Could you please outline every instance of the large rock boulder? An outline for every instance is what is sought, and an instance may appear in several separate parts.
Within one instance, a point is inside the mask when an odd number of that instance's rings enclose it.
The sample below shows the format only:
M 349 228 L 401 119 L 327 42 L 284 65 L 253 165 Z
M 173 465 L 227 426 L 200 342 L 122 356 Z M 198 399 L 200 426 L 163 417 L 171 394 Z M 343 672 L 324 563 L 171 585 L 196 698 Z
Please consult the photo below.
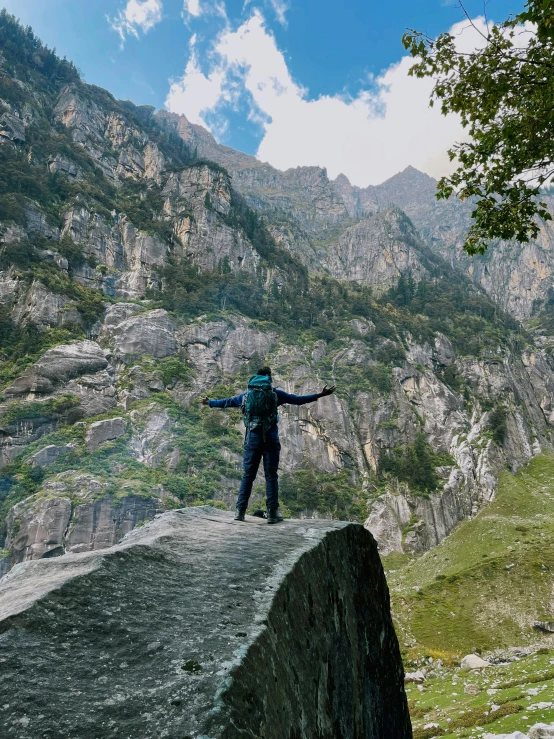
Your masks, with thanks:
M 90 373 L 94 373 L 107 368 L 108 362 L 102 350 L 98 344 L 92 341 L 84 340 L 65 345 L 60 345 L 47 351 L 41 358 L 10 385 L 3 393 L 8 396 L 14 396 L 32 393 L 51 393 L 59 386 L 74 378 Z
M 150 355 L 157 358 L 162 358 L 176 353 L 177 345 L 175 334 L 176 330 L 166 311 L 160 309 L 132 316 L 117 322 L 118 316 L 124 316 L 123 312 L 110 314 L 110 323 L 104 329 L 103 338 L 113 341 L 115 351 L 120 355 L 131 355 L 135 356 Z
M 132 486 L 123 490 L 116 498 L 110 493 L 108 483 L 87 473 L 80 473 L 70 470 L 47 480 L 37 494 L 26 499 L 11 508 L 6 519 L 5 557 L 0 558 L 0 577 L 17 564 L 27 561 L 61 556 L 66 553 L 99 550 L 113 546 L 134 528 L 176 504 L 178 500 L 161 488 L 152 488 L 149 495 L 135 495 Z
M 205 507 L 169 512 L 129 534 L 122 543 L 103 552 L 89 552 L 17 565 L 0 583 L 0 626 L 4 666 L 0 673 L 0 692 L 11 697 L 0 716 L 0 734 L 26 739 L 44 735 L 85 739 L 135 737 L 194 737 L 232 739 L 247 736 L 344 739 L 408 739 L 412 737 L 399 650 L 390 615 L 387 586 L 373 537 L 359 525 L 324 521 L 288 521 L 277 527 L 268 527 L 262 520 L 248 518 L 248 524 L 234 523 L 232 514 Z M 44 670 L 48 675 L 37 695 L 36 676 Z
M 529 739 L 549 739 L 554 737 L 554 723 L 549 725 L 542 723 L 540 723 L 533 726 L 529 731 Z
M 48 445 L 34 454 L 28 459 L 28 463 L 35 467 L 46 467 L 55 463 L 58 457 L 62 454 L 66 454 L 76 449 L 74 444 L 59 445 L 61 446 L 52 445 Z
M 89 451 L 94 451 L 102 444 L 106 442 L 117 439 L 125 434 L 125 420 L 122 416 L 110 419 L 102 420 L 91 424 L 88 429 L 85 438 L 85 442 Z
M 475 654 L 471 654 L 465 656 L 461 661 L 461 668 L 467 670 L 482 669 L 490 666 L 490 663 L 482 658 Z

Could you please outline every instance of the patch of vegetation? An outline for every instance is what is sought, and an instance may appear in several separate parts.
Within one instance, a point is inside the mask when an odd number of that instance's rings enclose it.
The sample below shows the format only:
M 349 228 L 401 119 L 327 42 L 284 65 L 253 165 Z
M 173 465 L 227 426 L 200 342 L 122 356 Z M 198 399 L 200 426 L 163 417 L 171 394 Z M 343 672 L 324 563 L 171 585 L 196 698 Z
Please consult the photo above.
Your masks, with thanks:
M 280 500 L 285 510 L 293 517 L 297 517 L 304 511 L 316 511 L 320 515 L 331 515 L 334 519 L 345 520 L 351 520 L 363 522 L 367 517 L 367 499 L 362 492 L 361 486 L 352 479 L 351 471 L 344 470 L 332 475 L 312 469 L 303 469 L 282 474 L 280 485 Z
M 391 341 L 384 342 L 375 350 L 374 355 L 377 362 L 388 367 L 397 366 L 401 366 L 406 358 L 406 353 L 401 345 Z
M 44 471 L 38 467 L 32 467 L 20 461 L 16 461 L 3 467 L 0 471 L 0 540 L 2 540 L 5 534 L 5 524 L 6 518 L 10 510 L 13 506 L 38 492 L 44 479 Z M 14 527 L 15 534 L 18 527 Z
M 36 73 L 48 86 L 64 84 L 79 80 L 79 74 L 74 64 L 58 57 L 55 52 L 47 48 L 34 34 L 30 27 L 23 27 L 17 20 L 4 9 L 0 11 L 0 46 L 3 55 L 11 67 L 15 69 L 19 77 L 26 78 L 29 73 Z
M 83 249 L 81 245 L 74 242 L 69 235 L 65 234 L 56 246 L 57 251 L 64 257 L 67 259 L 70 270 L 77 268 L 83 264 L 85 260 Z
M 77 326 L 66 327 L 61 329 L 49 329 L 41 330 L 31 323 L 23 327 L 15 325 L 8 310 L 0 305 L 0 388 L 4 387 L 9 384 L 17 377 L 30 365 L 39 359 L 46 350 L 60 344 L 64 344 L 76 339 L 85 338 L 82 329 Z
M 339 363 L 335 368 L 335 378 L 340 387 L 343 392 L 348 389 L 353 397 L 359 392 L 378 392 L 383 394 L 387 394 L 391 391 L 392 383 L 392 375 L 391 368 L 378 363 L 350 365 Z
M 380 299 L 381 303 L 394 308 L 395 322 L 399 332 L 405 329 L 420 341 L 431 341 L 435 332 L 439 331 L 447 335 L 459 354 L 478 356 L 491 345 L 502 345 L 511 340 L 519 346 L 527 340 L 527 335 L 515 319 L 499 310 L 497 306 L 462 274 L 454 274 L 441 267 L 436 269 L 432 279 L 416 282 L 401 277 L 396 287 L 392 288 Z
M 411 490 L 417 494 L 427 495 L 437 490 L 439 486 L 439 478 L 435 468 L 443 465 L 447 466 L 456 464 L 449 454 L 441 455 L 433 453 L 425 438 L 424 434 L 420 432 L 416 436 L 414 444 L 396 448 L 391 454 L 384 456 L 381 462 L 379 471 L 381 475 L 390 475 L 409 485 Z
M 0 425 L 7 425 L 26 420 L 61 416 L 69 410 L 76 407 L 80 404 L 80 399 L 72 395 L 68 394 L 59 397 L 43 401 L 19 402 L 14 402 L 1 412 L 0 419 Z
M 42 261 L 32 268 L 31 274 L 33 278 L 39 281 L 48 289 L 71 300 L 73 305 L 77 309 L 86 325 L 91 325 L 103 315 L 106 305 L 107 298 L 105 294 L 98 290 L 82 285 L 71 279 L 71 277 L 54 262 Z
M 440 371 L 437 373 L 440 378 L 453 392 L 458 393 L 463 389 L 463 379 L 457 370 L 454 364 L 453 364 Z
M 0 151 L 0 170 L 2 174 L 0 181 L 0 214 L 3 220 L 12 220 L 21 225 L 26 225 L 25 209 L 23 205 L 25 197 L 40 203 L 46 211 L 55 212 L 54 207 L 58 200 L 52 185 L 54 176 L 50 174 L 47 168 L 36 164 L 33 160 L 29 161 L 23 153 L 9 146 L 1 146 Z
M 507 412 L 504 406 L 498 405 L 490 414 L 488 424 L 489 430 L 491 431 L 493 440 L 499 445 L 502 445 L 505 440 L 507 432 Z
M 408 701 L 415 737 L 430 737 L 434 736 L 455 737 L 482 736 L 484 726 L 494 734 L 510 734 L 518 730 L 526 734 L 533 724 L 541 722 L 550 723 L 554 721 L 554 709 L 549 705 L 554 689 L 552 670 L 548 670 L 551 660 L 539 651 L 515 662 L 494 665 L 480 672 L 467 672 L 454 667 L 440 666 L 440 662 L 435 661 L 431 677 L 426 678 L 424 691 L 420 691 L 413 683 L 406 686 Z M 529 695 L 527 690 L 542 682 L 537 696 Z M 532 682 L 532 678 L 540 672 L 545 676 L 541 681 Z M 466 684 L 471 684 L 472 690 L 466 692 Z M 417 666 L 423 664 L 423 657 Z M 537 707 L 542 701 L 543 708 Z
M 143 184 L 128 180 L 121 186 L 117 203 L 117 210 L 123 211 L 129 218 L 136 228 L 157 237 L 162 241 L 171 243 L 174 239 L 172 226 L 162 218 L 164 199 L 159 188 L 151 183 L 148 188 Z
M 163 382 L 166 387 L 177 381 L 181 381 L 186 387 L 190 385 L 193 375 L 192 370 L 182 361 L 174 357 L 167 357 L 158 361 L 157 366 L 161 373 Z
M 420 650 L 436 649 L 460 655 L 515 645 L 535 643 L 540 637 L 532 626 L 534 621 L 551 620 L 550 604 L 554 555 L 545 544 L 554 534 L 554 455 L 542 454 L 514 476 L 507 472 L 501 473 L 496 498 L 471 520 L 463 521 L 445 541 L 422 556 L 398 558 L 384 558 L 391 590 L 395 615 L 404 633 L 411 633 Z

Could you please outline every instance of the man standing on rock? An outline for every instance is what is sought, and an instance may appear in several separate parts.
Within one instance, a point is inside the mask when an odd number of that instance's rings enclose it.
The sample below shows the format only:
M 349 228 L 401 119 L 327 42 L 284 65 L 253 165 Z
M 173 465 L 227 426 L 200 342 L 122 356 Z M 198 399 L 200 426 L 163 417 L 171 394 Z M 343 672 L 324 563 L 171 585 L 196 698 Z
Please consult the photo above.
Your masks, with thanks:
M 278 491 L 278 468 L 281 448 L 278 431 L 278 406 L 286 404 L 299 405 L 310 403 L 335 392 L 336 386 L 325 386 L 321 392 L 302 396 L 297 396 L 272 387 L 272 370 L 266 366 L 259 369 L 257 374 L 250 379 L 246 392 L 232 398 L 211 400 L 207 397 L 201 398 L 201 403 L 212 408 L 241 408 L 246 429 L 244 449 L 244 472 L 240 487 L 235 514 L 235 521 L 244 521 L 248 503 L 261 460 L 263 460 L 266 483 L 267 509 L 267 523 L 274 524 L 281 522 L 283 518 L 279 510 Z

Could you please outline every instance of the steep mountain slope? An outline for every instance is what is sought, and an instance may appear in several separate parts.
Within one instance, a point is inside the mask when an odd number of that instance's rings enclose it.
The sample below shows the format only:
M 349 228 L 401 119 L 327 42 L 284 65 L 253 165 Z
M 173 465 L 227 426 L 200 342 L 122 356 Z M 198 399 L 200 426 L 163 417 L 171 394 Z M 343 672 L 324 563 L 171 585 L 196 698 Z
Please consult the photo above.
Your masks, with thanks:
M 453 198 L 447 201 L 436 201 L 436 181 L 412 168 L 408 169 L 374 189 L 380 209 L 394 203 L 404 210 L 429 246 L 451 264 L 463 270 L 476 283 L 483 287 L 496 303 L 520 320 L 536 315 L 548 299 L 553 285 L 554 263 L 554 231 L 550 222 L 540 222 L 540 232 L 538 238 L 526 244 L 500 241 L 492 245 L 483 257 L 468 257 L 461 247 L 471 219 L 472 205 Z M 544 196 L 552 211 L 554 202 L 551 194 L 547 192 Z
M 554 521 L 554 457 L 550 454 L 537 457 L 515 476 L 502 472 L 496 499 L 472 520 L 463 522 L 449 538 L 432 551 L 412 560 L 395 554 L 385 559 L 397 618 L 405 642 L 417 650 L 436 650 L 460 657 L 476 650 L 482 652 L 516 645 L 529 645 L 541 640 L 546 644 L 550 643 L 549 634 L 535 630 L 534 623 L 552 621 L 552 552 L 548 544 L 552 537 Z
M 321 269 L 342 280 L 345 271 L 339 266 L 344 252 L 345 231 L 354 221 L 397 206 L 405 212 L 429 247 L 455 267 L 459 268 L 486 291 L 497 304 L 520 320 L 537 315 L 545 306 L 547 317 L 551 312 L 550 302 L 554 270 L 554 233 L 552 224 L 540 222 L 540 236 L 526 244 L 503 242 L 493 244 L 485 256 L 470 258 L 461 250 L 471 219 L 472 205 L 453 198 L 447 201 L 436 201 L 436 180 L 410 167 L 380 185 L 363 188 L 352 186 L 344 174 L 330 182 L 325 169 L 317 167 L 301 167 L 282 172 L 249 156 L 220 145 L 204 128 L 189 123 L 184 117 L 160 112 L 159 120 L 178 134 L 203 157 L 213 160 L 228 168 L 234 184 L 252 206 L 271 214 L 278 210 L 281 215 L 273 227 L 276 237 L 312 269 Z M 358 270 L 365 282 L 371 281 L 371 264 Z M 336 252 L 337 260 L 325 261 L 326 251 Z M 548 192 L 545 196 L 554 211 L 554 201 Z M 284 215 L 296 225 L 294 234 Z M 314 248 L 318 256 L 314 260 Z
M 384 550 L 423 551 L 441 541 L 456 524 L 494 496 L 498 474 L 507 464 L 514 470 L 552 443 L 554 376 L 550 354 L 465 277 L 423 243 L 407 216 L 384 200 L 373 215 L 350 208 L 322 170 L 307 168 L 281 173 L 226 152 L 232 176 L 219 164 L 201 159 L 176 133 L 173 118 L 115 100 L 103 90 L 83 84 L 73 66 L 59 60 L 4 13 L 0 15 L 0 101 L 2 181 L 0 185 L 0 491 L 4 570 L 15 562 L 109 546 L 136 525 L 167 508 L 213 501 L 232 507 L 240 475 L 242 433 L 238 414 L 207 413 L 196 403 L 199 395 L 226 396 L 242 390 L 248 376 L 262 360 L 274 365 L 277 384 L 292 392 L 312 392 L 324 382 L 337 382 L 338 394 L 302 409 L 284 409 L 281 420 L 283 448 L 282 497 L 286 513 L 366 521 Z

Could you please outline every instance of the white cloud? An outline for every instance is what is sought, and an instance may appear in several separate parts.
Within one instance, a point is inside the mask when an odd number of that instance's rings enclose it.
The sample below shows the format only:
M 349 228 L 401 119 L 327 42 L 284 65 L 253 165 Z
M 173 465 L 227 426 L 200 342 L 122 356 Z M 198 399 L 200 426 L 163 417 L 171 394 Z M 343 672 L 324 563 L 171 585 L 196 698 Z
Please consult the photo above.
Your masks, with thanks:
M 186 109 L 188 118 L 191 122 L 206 125 L 203 115 L 216 107 L 224 98 L 223 85 L 227 75 L 225 70 L 215 67 L 212 72 L 206 75 L 201 71 L 197 58 L 196 45 L 197 38 L 195 33 L 189 43 L 191 54 L 182 79 L 172 83 L 170 89 L 166 104 L 169 111 L 181 113 Z M 221 126 L 217 132 L 220 136 L 222 132 Z
M 305 165 L 319 165 L 327 168 L 332 179 L 342 172 L 355 184 L 362 186 L 379 183 L 410 165 L 434 176 L 440 176 L 452 170 L 446 151 L 455 142 L 463 139 L 465 133 L 457 116 L 442 116 L 438 106 L 429 108 L 429 97 L 434 84 L 432 80 L 408 77 L 412 59 L 404 57 L 375 80 L 368 80 L 368 86 L 355 97 L 323 96 L 309 101 L 307 91 L 292 79 L 284 57 L 258 10 L 235 31 L 227 27 L 215 41 L 207 59 L 209 72 L 203 73 L 194 49 L 182 79 L 172 84 L 166 103 L 170 110 L 184 114 L 193 122 L 209 127 L 216 136 L 224 129 L 221 124 L 222 107 L 247 94 L 251 108 L 250 118 L 264 127 L 264 134 L 257 153 L 258 157 L 280 169 Z M 461 46 L 471 49 L 480 44 L 477 32 L 465 23 L 459 23 L 450 31 L 459 36 Z M 230 84 L 238 75 L 242 78 L 242 86 Z M 485 29 L 483 20 L 476 19 L 477 28 Z
M 286 14 L 290 6 L 288 0 L 262 0 L 267 6 L 271 7 L 279 23 L 285 26 L 287 25 Z M 244 0 L 243 11 L 247 9 L 250 6 L 255 4 L 256 0 Z
M 287 2 L 285 2 L 282 0 L 270 0 L 270 3 L 276 15 L 279 22 L 284 25 L 286 24 L 286 19 L 285 14 L 289 7 Z
M 200 4 L 200 0 L 184 0 L 184 9 L 185 13 L 194 17 L 198 17 L 202 14 L 203 10 Z
M 120 36 L 123 44 L 127 36 L 132 35 L 139 39 L 139 31 L 147 33 L 162 20 L 163 7 L 162 0 L 128 0 L 126 7 L 122 10 L 113 18 L 108 18 L 111 26 Z
M 224 0 L 184 0 L 183 15 L 185 21 L 193 20 L 202 16 L 219 16 L 227 21 L 227 15 Z

